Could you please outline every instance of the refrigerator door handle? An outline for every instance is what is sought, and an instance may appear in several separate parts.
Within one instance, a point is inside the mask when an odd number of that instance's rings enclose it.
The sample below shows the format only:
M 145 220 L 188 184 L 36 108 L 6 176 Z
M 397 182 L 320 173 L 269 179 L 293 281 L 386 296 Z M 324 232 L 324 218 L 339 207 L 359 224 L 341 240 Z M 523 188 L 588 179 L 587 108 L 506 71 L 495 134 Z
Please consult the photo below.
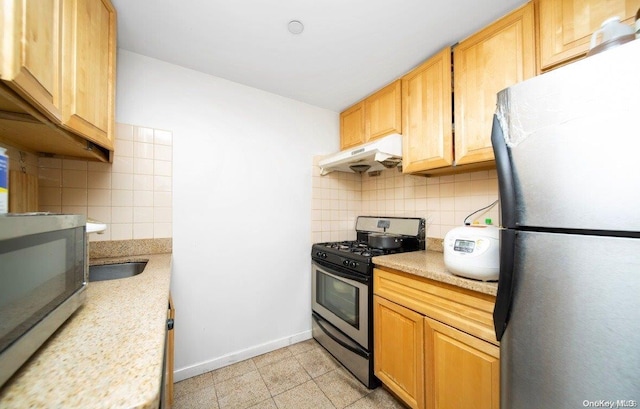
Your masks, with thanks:
M 504 136 L 504 132 L 498 119 L 497 115 L 494 114 L 493 121 L 491 138 L 498 177 L 501 215 L 501 225 L 507 228 L 516 228 L 516 198 L 513 174 L 511 164 L 511 160 Z
M 496 339 L 500 341 L 506 329 L 509 320 L 512 298 L 514 283 L 515 245 L 517 235 L 517 231 L 508 229 L 504 229 L 500 231 L 500 271 L 498 285 L 498 291 L 493 314 Z

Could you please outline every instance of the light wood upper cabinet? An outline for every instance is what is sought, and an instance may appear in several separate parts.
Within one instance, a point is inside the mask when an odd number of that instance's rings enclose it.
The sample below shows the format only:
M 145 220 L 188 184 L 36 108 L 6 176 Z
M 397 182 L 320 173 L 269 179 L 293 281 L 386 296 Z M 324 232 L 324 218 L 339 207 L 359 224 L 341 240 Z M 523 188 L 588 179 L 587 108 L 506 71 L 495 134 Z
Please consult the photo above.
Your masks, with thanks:
M 496 107 L 496 93 L 509 86 L 534 76 L 536 72 L 534 31 L 534 9 L 532 3 L 528 3 L 482 30 L 461 42 L 454 49 L 454 81 L 455 157 L 456 166 L 493 160 L 494 158 L 490 139 L 493 115 Z
M 108 0 L 64 0 L 64 20 L 63 41 L 65 49 L 63 67 L 63 126 L 84 136 L 88 139 L 102 146 L 113 150 L 114 118 L 116 36 L 116 11 Z
M 451 49 L 448 47 L 407 74 L 402 79 L 403 147 L 403 172 L 411 173 L 449 166 L 453 163 L 452 111 L 451 58 Z
M 0 78 L 14 91 L 50 118 L 59 120 L 61 116 L 60 84 L 61 58 L 60 50 L 62 9 L 60 0 L 25 1 L 19 0 L 5 0 L 0 10 L 0 21 L 2 25 L 2 42 L 0 42 Z
M 401 81 L 397 80 L 365 99 L 364 103 L 365 121 L 365 140 L 370 141 L 394 133 L 402 133 L 401 116 Z
M 479 339 L 433 319 L 425 318 L 425 362 L 429 363 L 426 367 L 426 388 L 427 408 L 432 409 L 463 408 L 490 409 L 499 409 L 499 390 L 500 382 L 499 347 Z
M 424 409 L 424 378 L 423 333 L 424 317 L 416 312 L 380 297 L 374 295 L 374 371 L 376 375 L 383 383 L 389 387 L 410 407 L 416 409 Z
M 340 146 L 341 150 L 347 149 L 354 146 L 364 143 L 365 139 L 364 107 L 364 102 L 363 101 L 340 113 L 341 131 Z
M 494 157 L 490 139 L 493 115 L 496 107 L 496 94 L 504 88 L 536 75 L 534 11 L 533 3 L 528 3 L 458 44 L 453 50 L 453 82 L 451 72 L 451 50 L 446 48 L 403 77 L 403 172 L 415 174 L 443 174 L 492 167 Z M 454 102 L 452 109 L 452 81 Z M 455 121 L 455 132 L 451 127 Z
M 640 7 L 640 0 L 575 0 L 537 0 L 537 7 L 539 19 L 539 44 L 541 69 L 546 70 L 555 66 L 583 57 L 588 50 L 592 33 L 600 28 L 602 22 L 611 17 L 618 16 L 626 23 L 633 24 L 635 14 Z
M 20 149 L 36 152 L 101 161 L 110 161 L 113 153 L 116 32 L 116 12 L 109 0 L 3 0 L 0 10 L 0 106 L 0 139 Z
M 347 149 L 390 134 L 402 132 L 401 113 L 401 80 L 397 80 L 344 111 L 340 115 L 341 127 L 340 144 L 341 150 Z

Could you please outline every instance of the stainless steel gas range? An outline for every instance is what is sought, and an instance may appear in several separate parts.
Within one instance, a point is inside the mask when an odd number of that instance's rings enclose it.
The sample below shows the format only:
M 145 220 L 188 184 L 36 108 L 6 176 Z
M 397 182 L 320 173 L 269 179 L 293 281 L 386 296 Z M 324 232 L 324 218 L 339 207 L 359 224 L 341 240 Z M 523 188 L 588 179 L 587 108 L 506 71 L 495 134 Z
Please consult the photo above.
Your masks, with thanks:
M 315 339 L 363 383 L 367 388 L 375 388 L 379 383 L 373 372 L 373 312 L 372 308 L 373 292 L 373 268 L 372 257 L 395 253 L 421 250 L 425 250 L 425 218 L 375 217 L 359 216 L 356 222 L 357 241 L 317 243 L 312 245 L 312 332 Z

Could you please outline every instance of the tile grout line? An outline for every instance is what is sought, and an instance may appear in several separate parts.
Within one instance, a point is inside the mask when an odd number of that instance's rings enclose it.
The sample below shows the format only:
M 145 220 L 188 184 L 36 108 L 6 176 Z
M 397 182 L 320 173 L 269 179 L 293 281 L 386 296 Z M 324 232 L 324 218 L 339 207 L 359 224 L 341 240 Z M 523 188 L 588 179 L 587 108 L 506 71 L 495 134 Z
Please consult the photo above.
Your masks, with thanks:
M 320 386 L 317 382 L 316 379 L 333 371 L 338 370 L 343 366 L 341 365 L 337 368 L 335 368 L 317 376 L 318 377 L 314 378 L 313 377 L 299 360 L 298 361 L 299 363 L 307 373 L 316 386 L 322 393 L 327 399 L 332 406 L 336 409 L 340 409 L 332 402 L 330 398 Z M 321 350 L 325 350 L 321 347 L 323 346 L 318 346 Z M 351 404 L 355 403 L 356 402 L 352 402 Z M 351 373 L 348 374 L 352 375 Z M 296 357 L 295 354 L 294 357 Z M 304 351 L 307 352 L 309 351 Z M 297 354 L 300 355 L 302 354 Z
M 340 409 L 336 407 L 336 406 L 326 394 L 322 388 L 317 384 L 316 380 L 312 378 L 312 380 L 316 386 L 322 393 L 327 399 L 332 406 L 336 409 Z M 331 372 L 330 370 L 329 372 Z M 322 376 L 321 374 L 320 376 Z
M 269 388 L 266 382 L 260 369 L 269 366 L 273 365 L 289 358 L 294 358 L 296 362 L 300 365 L 305 372 L 309 376 L 310 380 L 314 380 L 313 379 L 306 369 L 293 353 L 289 350 L 291 354 L 290 356 L 271 363 L 262 367 L 258 367 L 254 360 L 254 358 L 250 358 L 256 366 L 256 369 L 262 380 L 265 384 L 270 395 L 270 400 L 271 398 L 278 409 L 278 404 L 274 398 L 303 384 L 304 383 L 309 382 L 307 381 L 302 383 L 291 387 L 279 393 L 274 395 Z M 303 353 L 297 354 L 299 355 Z
M 316 386 L 321 392 L 333 407 L 333 408 L 338 409 L 335 405 L 320 386 L 309 372 L 299 360 L 295 355 L 294 356 L 300 365 L 305 371 L 308 375 L 310 379 Z M 317 377 L 319 377 L 325 374 L 322 374 Z M 327 373 L 331 371 L 326 372 Z M 309 351 L 304 351 L 307 352 Z
M 332 408 L 338 409 L 338 408 L 317 382 L 317 379 L 334 371 L 344 371 L 348 375 L 353 377 L 353 375 L 341 365 L 318 375 L 315 379 L 300 359 L 301 356 L 318 348 L 322 352 L 326 352 L 321 346 L 316 344 L 310 348 L 296 354 L 289 349 L 289 355 L 261 367 L 264 368 L 277 364 L 292 357 L 295 358 L 295 362 L 302 368 L 309 378 L 320 391 L 327 400 Z M 265 378 L 255 361 L 255 357 L 249 359 L 257 371 L 269 394 L 269 398 L 263 400 L 254 404 L 259 404 L 271 399 L 276 408 L 280 409 L 280 406 L 276 403 L 275 397 L 279 396 L 308 382 L 308 380 L 296 385 L 274 395 L 267 385 Z M 208 372 L 211 379 L 211 384 L 214 388 L 215 394 L 215 399 L 218 407 L 222 408 L 220 399 L 219 390 L 216 383 L 213 378 L 213 373 L 216 370 Z M 349 407 L 362 400 L 376 391 L 376 389 L 369 390 L 368 387 L 366 393 L 359 398 L 344 407 Z M 244 374 L 235 376 L 233 378 L 225 379 L 224 382 L 240 377 L 251 371 Z M 329 357 L 335 360 L 334 356 Z
M 212 380 L 212 384 L 213 384 L 216 397 L 216 401 L 218 409 L 221 409 L 220 399 L 218 395 L 218 388 L 216 387 L 216 383 L 214 379 L 213 378 L 213 371 L 210 371 Z

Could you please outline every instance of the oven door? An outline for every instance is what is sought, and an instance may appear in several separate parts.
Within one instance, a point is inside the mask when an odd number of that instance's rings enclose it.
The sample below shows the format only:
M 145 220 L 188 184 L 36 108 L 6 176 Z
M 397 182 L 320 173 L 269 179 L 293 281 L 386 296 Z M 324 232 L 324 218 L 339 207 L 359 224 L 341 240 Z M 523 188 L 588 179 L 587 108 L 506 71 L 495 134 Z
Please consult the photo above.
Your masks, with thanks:
M 365 349 L 369 349 L 369 278 L 351 273 L 344 269 L 332 267 L 312 261 L 312 310 L 359 344 Z

